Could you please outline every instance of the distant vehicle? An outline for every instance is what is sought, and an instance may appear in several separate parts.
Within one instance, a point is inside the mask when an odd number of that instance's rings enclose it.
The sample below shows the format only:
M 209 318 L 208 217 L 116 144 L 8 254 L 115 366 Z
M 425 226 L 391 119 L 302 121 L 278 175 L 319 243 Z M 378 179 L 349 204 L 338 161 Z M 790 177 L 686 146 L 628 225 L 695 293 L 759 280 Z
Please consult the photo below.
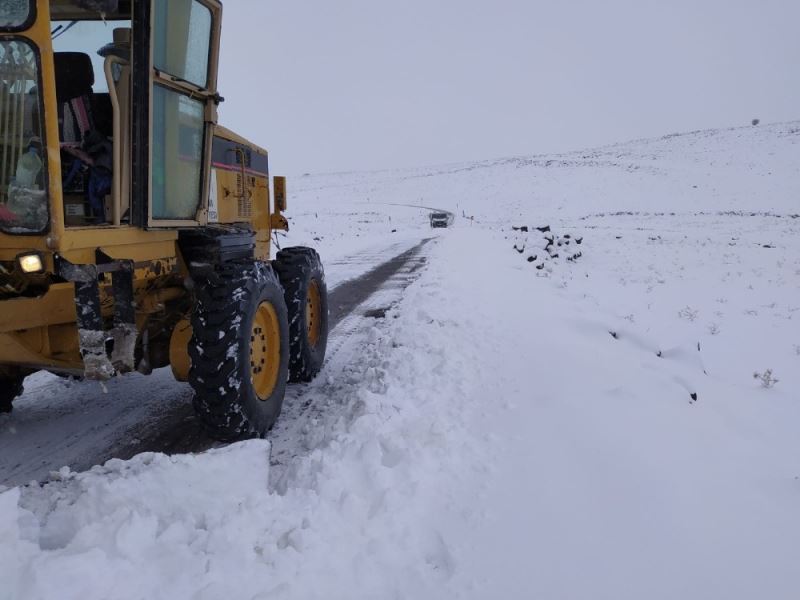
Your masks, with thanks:
M 451 219 L 451 214 L 444 212 L 434 212 L 430 214 L 430 223 L 432 228 L 446 228 L 449 226 Z

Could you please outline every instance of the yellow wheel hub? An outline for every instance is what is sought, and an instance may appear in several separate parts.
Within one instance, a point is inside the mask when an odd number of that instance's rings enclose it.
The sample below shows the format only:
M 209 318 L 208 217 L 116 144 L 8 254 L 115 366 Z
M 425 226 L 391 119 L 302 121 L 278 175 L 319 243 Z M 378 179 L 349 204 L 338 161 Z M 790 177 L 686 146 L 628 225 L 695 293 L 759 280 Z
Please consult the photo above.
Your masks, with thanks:
M 321 312 L 321 296 L 319 284 L 316 279 L 311 279 L 307 296 L 306 311 L 307 337 L 310 345 L 315 348 L 320 337 L 322 317 Z
M 262 302 L 257 309 L 253 321 L 250 339 L 250 353 L 251 381 L 256 395 L 262 400 L 267 400 L 272 394 L 278 382 L 281 352 L 280 343 L 280 326 L 277 314 L 272 304 L 268 302 Z

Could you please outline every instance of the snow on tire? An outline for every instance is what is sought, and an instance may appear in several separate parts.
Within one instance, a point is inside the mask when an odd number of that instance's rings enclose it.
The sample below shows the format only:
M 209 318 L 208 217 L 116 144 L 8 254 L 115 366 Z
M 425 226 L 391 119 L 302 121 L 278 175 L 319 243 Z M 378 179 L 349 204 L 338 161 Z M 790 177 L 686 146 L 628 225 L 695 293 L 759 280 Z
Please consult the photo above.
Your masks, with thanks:
M 328 333 L 328 302 L 324 271 L 319 255 L 315 250 L 305 247 L 292 247 L 279 251 L 273 265 L 280 278 L 289 315 L 290 343 L 290 357 L 289 370 L 291 382 L 307 382 L 312 380 L 322 368 L 326 352 Z
M 280 282 L 270 265 L 258 261 L 222 264 L 202 280 L 196 282 L 196 304 L 192 317 L 193 333 L 189 348 L 191 363 L 189 380 L 195 392 L 193 404 L 196 412 L 211 436 L 226 441 L 252 436 L 263 436 L 272 427 L 281 410 L 288 374 L 289 352 L 289 331 L 286 307 Z

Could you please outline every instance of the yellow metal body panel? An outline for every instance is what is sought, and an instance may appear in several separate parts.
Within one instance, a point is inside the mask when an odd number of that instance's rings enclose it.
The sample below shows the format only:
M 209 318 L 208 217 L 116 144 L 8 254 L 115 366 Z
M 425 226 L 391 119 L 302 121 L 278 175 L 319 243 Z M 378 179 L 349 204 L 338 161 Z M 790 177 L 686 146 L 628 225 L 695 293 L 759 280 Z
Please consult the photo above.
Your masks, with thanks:
M 191 361 L 188 351 L 188 347 L 193 331 L 189 320 L 184 319 L 176 325 L 171 336 L 169 353 L 170 361 L 170 365 L 174 376 L 177 381 L 188 381 Z
M 12 334 L 0 334 L 0 348 L 2 352 L 0 356 L 0 362 L 7 365 L 13 365 L 35 369 L 46 369 L 55 371 L 80 373 L 83 369 L 83 365 L 78 348 L 78 333 L 74 326 L 54 328 L 40 328 Z M 6 360 L 6 355 L 12 355 L 14 360 Z M 57 343 L 51 345 L 51 331 L 53 340 Z
M 18 298 L 3 301 L 0 305 L 0 333 L 5 333 L 45 326 L 68 323 L 74 323 L 76 319 L 76 310 L 74 300 L 74 285 L 69 283 L 51 285 L 47 294 L 38 298 Z M 3 349 L 0 345 L 0 361 L 3 361 Z
M 276 176 L 274 179 L 275 211 L 278 213 L 285 211 L 287 207 L 286 188 L 286 178 L 282 176 Z
M 267 150 L 255 144 L 238 134 L 228 129 L 221 125 L 215 125 L 215 135 L 250 148 L 259 154 L 266 156 L 268 154 Z
M 271 219 L 269 177 L 243 168 L 227 168 L 213 167 L 214 175 L 211 179 L 216 182 L 217 187 L 216 191 L 218 216 L 218 222 L 227 224 L 249 222 L 256 234 L 256 258 L 267 261 L 270 257 L 270 252 L 272 221 Z M 266 158 L 267 151 L 225 128 L 220 126 L 215 126 L 215 136 L 232 142 Z
M 83 365 L 79 350 L 74 295 L 74 284 L 70 283 L 53 284 L 45 295 L 37 298 L 19 298 L 0 301 L 0 364 L 51 368 L 55 370 L 81 370 Z M 181 279 L 181 270 L 177 258 L 171 257 L 155 261 L 149 261 L 134 270 L 134 295 L 137 304 L 136 323 L 140 330 L 146 323 L 149 316 L 165 309 L 165 303 L 182 297 L 187 293 L 185 289 L 168 283 L 177 284 Z M 106 318 L 113 314 L 113 299 L 109 283 L 100 287 L 101 311 Z
M 270 220 L 271 228 L 275 230 L 289 231 L 289 225 L 287 220 L 282 214 L 276 213 L 272 213 Z

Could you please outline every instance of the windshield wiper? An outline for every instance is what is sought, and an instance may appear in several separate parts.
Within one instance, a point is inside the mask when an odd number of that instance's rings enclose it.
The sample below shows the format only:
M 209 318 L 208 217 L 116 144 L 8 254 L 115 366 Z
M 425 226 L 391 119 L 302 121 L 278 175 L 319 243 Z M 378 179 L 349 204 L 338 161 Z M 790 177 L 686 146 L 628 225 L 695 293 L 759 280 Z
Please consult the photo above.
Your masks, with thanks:
M 65 33 L 79 22 L 75 20 L 66 25 L 67 26 L 60 25 L 54 29 L 51 33 L 52 39 L 54 40 L 59 37 Z

